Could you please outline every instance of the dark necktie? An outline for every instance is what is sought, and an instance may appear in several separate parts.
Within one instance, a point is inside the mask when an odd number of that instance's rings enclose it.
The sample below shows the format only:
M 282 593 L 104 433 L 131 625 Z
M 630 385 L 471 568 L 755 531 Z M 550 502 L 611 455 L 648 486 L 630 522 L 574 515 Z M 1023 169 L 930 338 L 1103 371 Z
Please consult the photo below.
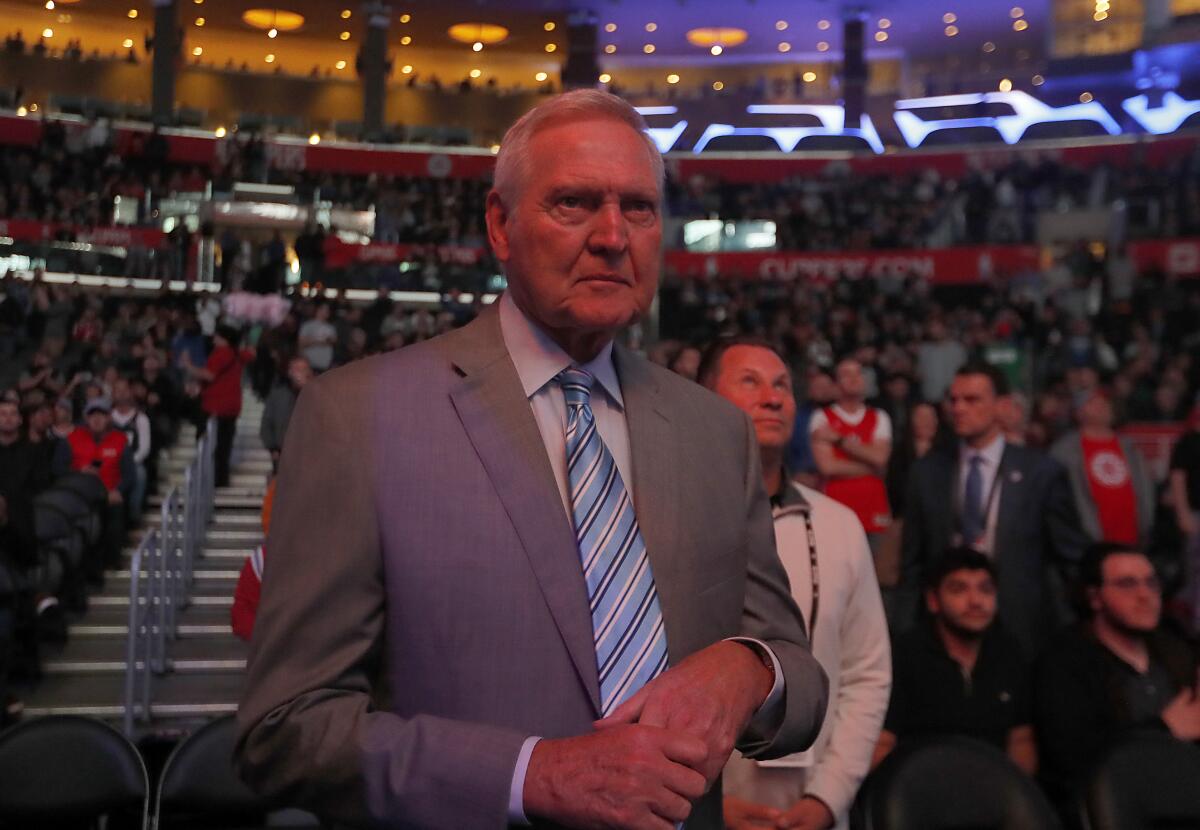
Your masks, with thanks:
M 966 478 L 961 519 L 961 529 L 964 546 L 976 546 L 984 533 L 986 522 L 983 492 L 982 456 L 976 454 L 969 457 L 969 470 Z

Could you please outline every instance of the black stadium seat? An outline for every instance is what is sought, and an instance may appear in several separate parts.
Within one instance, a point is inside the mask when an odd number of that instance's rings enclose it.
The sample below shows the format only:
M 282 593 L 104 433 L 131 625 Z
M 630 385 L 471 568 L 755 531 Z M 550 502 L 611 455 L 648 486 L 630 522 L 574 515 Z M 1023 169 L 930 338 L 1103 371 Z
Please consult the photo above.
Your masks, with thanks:
M 182 741 L 173 751 L 164 765 L 156 799 L 155 830 L 188 829 L 230 830 L 237 827 L 260 827 L 272 807 L 271 802 L 251 791 L 234 773 L 232 762 L 236 733 L 234 716 L 226 716 L 209 723 Z M 293 821 L 287 821 L 286 826 L 316 826 L 316 819 L 290 811 Z M 281 822 L 271 821 L 271 826 L 284 826 Z
M 1083 796 L 1081 807 L 1084 827 L 1090 830 L 1125 830 L 1129 828 L 1152 830 L 1193 830 L 1200 827 L 1200 749 L 1162 733 L 1149 732 L 1136 734 L 1114 746 L 1099 763 Z
M 855 811 L 860 813 L 858 825 L 864 830 L 1050 830 L 1060 826 L 1052 808 L 1033 782 L 994 747 L 975 740 L 961 737 L 946 737 L 926 741 L 894 752 L 866 779 Z
M 103 816 L 119 815 L 124 819 L 117 827 L 148 827 L 148 772 L 136 748 L 118 730 L 98 720 L 64 714 L 25 721 L 0 734 L 0 829 L 58 827 L 70 822 L 94 821 Z

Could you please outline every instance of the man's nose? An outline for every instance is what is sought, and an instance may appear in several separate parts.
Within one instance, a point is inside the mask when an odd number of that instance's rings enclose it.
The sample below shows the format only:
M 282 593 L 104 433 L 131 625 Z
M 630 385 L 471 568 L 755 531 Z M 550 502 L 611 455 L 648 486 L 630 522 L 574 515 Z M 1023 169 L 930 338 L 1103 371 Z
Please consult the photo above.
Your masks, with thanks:
M 589 244 L 594 252 L 599 253 L 611 254 L 624 252 L 628 245 L 628 231 L 625 218 L 618 204 L 612 203 L 605 203 L 599 208 L 594 219 L 592 231 L 589 237 Z

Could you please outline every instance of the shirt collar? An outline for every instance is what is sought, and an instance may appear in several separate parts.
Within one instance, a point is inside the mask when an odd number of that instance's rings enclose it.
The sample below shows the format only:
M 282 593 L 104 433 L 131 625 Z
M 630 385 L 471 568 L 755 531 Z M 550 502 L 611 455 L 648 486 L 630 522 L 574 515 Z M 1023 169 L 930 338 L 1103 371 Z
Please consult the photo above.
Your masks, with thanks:
M 499 315 L 503 341 L 517 372 L 527 398 L 531 398 L 550 382 L 564 369 L 576 364 L 550 336 L 530 319 L 514 302 L 506 291 L 499 300 Z M 592 375 L 611 401 L 623 409 L 623 398 L 612 358 L 613 345 L 611 339 L 592 360 L 578 365 Z
M 1006 443 L 1003 434 L 999 434 L 990 444 L 979 450 L 975 450 L 967 446 L 965 442 L 960 444 L 961 450 L 960 457 L 964 462 L 974 455 L 979 455 L 989 467 L 997 468 L 1003 456 Z

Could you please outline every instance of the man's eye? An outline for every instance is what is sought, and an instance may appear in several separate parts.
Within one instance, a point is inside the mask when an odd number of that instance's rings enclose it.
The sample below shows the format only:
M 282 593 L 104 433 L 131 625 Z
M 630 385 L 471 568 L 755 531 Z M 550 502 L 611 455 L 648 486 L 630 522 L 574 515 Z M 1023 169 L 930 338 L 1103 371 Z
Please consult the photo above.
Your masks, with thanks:
M 627 209 L 633 212 L 644 213 L 650 213 L 654 211 L 654 204 L 651 202 L 643 200 L 635 200 L 627 204 Z
M 559 206 L 569 209 L 575 209 L 583 207 L 583 201 L 580 197 L 574 196 L 564 196 L 559 199 Z

